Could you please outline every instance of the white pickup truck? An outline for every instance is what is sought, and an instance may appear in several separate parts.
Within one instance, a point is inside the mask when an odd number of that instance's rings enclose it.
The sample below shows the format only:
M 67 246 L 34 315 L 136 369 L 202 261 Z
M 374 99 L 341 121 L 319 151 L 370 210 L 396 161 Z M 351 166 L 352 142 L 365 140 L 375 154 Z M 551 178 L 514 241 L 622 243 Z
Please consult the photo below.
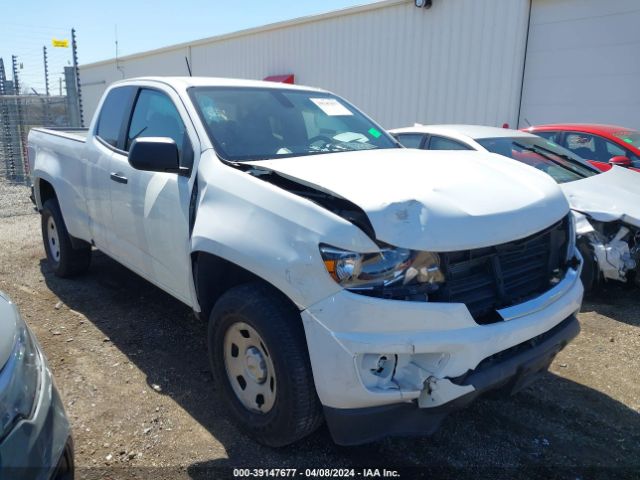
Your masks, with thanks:
M 42 217 L 42 232 L 49 265 L 58 276 L 71 276 L 87 269 L 94 246 L 189 306 L 208 323 L 208 342 L 213 376 L 234 420 L 261 442 L 273 446 L 287 445 L 309 434 L 325 419 L 337 444 L 358 444 L 386 436 L 435 432 L 445 416 L 491 388 L 516 392 L 543 370 L 579 329 L 575 315 L 582 301 L 581 259 L 574 246 L 573 220 L 562 192 L 546 174 L 487 152 L 428 152 L 404 149 L 380 127 L 345 100 L 323 90 L 281 84 L 213 78 L 142 78 L 117 82 L 109 87 L 87 132 L 34 129 L 29 134 L 29 157 L 33 174 L 34 199 Z

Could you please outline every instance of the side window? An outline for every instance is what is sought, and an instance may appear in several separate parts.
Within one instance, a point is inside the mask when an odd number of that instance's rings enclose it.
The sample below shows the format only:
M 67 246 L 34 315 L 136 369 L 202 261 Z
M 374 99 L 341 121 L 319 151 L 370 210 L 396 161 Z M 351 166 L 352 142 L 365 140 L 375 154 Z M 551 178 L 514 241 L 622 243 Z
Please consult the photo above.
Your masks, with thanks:
M 448 138 L 437 136 L 432 135 L 429 141 L 428 150 L 471 150 L 471 148 L 457 141 Z
M 603 162 L 608 162 L 612 155 L 608 153 L 604 140 L 601 138 L 590 134 L 582 133 L 567 133 L 565 140 L 565 145 L 567 149 L 586 160 L 593 160 Z
M 131 100 L 136 88 L 132 87 L 121 87 L 110 90 L 102 106 L 96 130 L 96 135 L 105 142 L 113 147 L 119 148 L 123 145 L 118 145 L 118 141 L 125 117 L 129 109 Z
M 396 134 L 395 136 L 402 145 L 407 148 L 413 148 L 417 149 L 421 147 L 424 136 L 423 134 L 411 133 L 402 133 L 400 134 Z
M 182 159 L 183 151 L 189 148 L 188 138 L 184 124 L 175 106 L 170 98 L 162 92 L 149 89 L 142 89 L 138 95 L 133 112 L 126 138 L 125 150 L 128 151 L 132 143 L 136 138 L 155 137 L 168 137 L 175 141 Z
M 628 156 L 628 154 L 626 150 L 612 142 L 608 141 L 605 141 L 606 149 L 610 157 L 610 158 L 616 156 Z

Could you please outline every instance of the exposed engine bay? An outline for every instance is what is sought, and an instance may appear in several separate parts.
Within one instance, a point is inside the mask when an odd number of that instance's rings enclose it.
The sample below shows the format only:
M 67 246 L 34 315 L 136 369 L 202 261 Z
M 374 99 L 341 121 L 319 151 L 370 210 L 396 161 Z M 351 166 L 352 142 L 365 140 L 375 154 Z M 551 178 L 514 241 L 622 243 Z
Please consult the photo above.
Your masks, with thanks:
M 583 257 L 588 251 L 600 271 L 593 274 L 586 268 L 583 277 L 585 288 L 593 287 L 601 280 L 615 280 L 623 282 L 634 281 L 640 285 L 640 279 L 637 275 L 638 265 L 640 265 L 640 228 L 618 221 L 605 222 L 596 220 L 578 212 L 573 211 L 576 221 L 576 232 Z M 589 250 L 584 250 L 587 245 Z

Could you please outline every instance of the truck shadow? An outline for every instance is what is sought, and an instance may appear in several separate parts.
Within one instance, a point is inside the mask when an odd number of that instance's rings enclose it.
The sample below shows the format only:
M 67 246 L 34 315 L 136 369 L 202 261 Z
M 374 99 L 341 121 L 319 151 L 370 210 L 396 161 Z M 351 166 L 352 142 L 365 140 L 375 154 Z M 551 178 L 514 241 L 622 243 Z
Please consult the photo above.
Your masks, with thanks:
M 272 449 L 259 445 L 239 431 L 227 420 L 223 407 L 216 403 L 215 387 L 210 376 L 206 347 L 206 323 L 195 318 L 189 308 L 99 252 L 95 252 L 94 261 L 89 272 L 78 281 L 62 280 L 52 275 L 42 259 L 41 268 L 46 284 L 68 307 L 81 313 L 91 322 L 147 376 L 147 383 L 160 385 L 163 394 L 169 396 L 215 437 L 225 447 L 228 458 L 195 463 L 186 468 L 188 475 L 194 478 L 230 477 L 228 467 L 257 468 L 370 467 L 375 468 L 428 467 L 443 475 L 476 475 L 485 471 L 515 477 L 518 469 L 527 468 L 527 477 L 557 478 L 559 471 L 576 478 L 592 467 L 597 469 L 599 476 L 620 478 L 640 468 L 640 414 L 600 392 L 549 373 L 517 397 L 502 399 L 482 399 L 463 411 L 451 416 L 436 434 L 427 438 L 402 438 L 388 439 L 364 446 L 346 448 L 334 445 L 325 426 L 293 447 Z
M 640 288 L 634 285 L 626 284 L 615 282 L 610 282 L 600 287 L 593 293 L 585 297 L 581 312 L 588 312 L 592 311 L 629 325 L 640 327 L 640 309 L 638 308 L 640 297 Z

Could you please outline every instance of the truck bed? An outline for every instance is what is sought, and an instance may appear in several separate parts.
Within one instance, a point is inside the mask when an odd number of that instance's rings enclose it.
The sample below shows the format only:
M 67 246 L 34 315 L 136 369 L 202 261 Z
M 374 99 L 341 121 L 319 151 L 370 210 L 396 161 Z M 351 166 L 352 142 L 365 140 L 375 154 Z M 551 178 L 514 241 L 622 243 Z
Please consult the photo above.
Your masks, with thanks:
M 57 136 L 84 143 L 88 135 L 89 128 L 33 128 L 32 130 L 51 135 Z

